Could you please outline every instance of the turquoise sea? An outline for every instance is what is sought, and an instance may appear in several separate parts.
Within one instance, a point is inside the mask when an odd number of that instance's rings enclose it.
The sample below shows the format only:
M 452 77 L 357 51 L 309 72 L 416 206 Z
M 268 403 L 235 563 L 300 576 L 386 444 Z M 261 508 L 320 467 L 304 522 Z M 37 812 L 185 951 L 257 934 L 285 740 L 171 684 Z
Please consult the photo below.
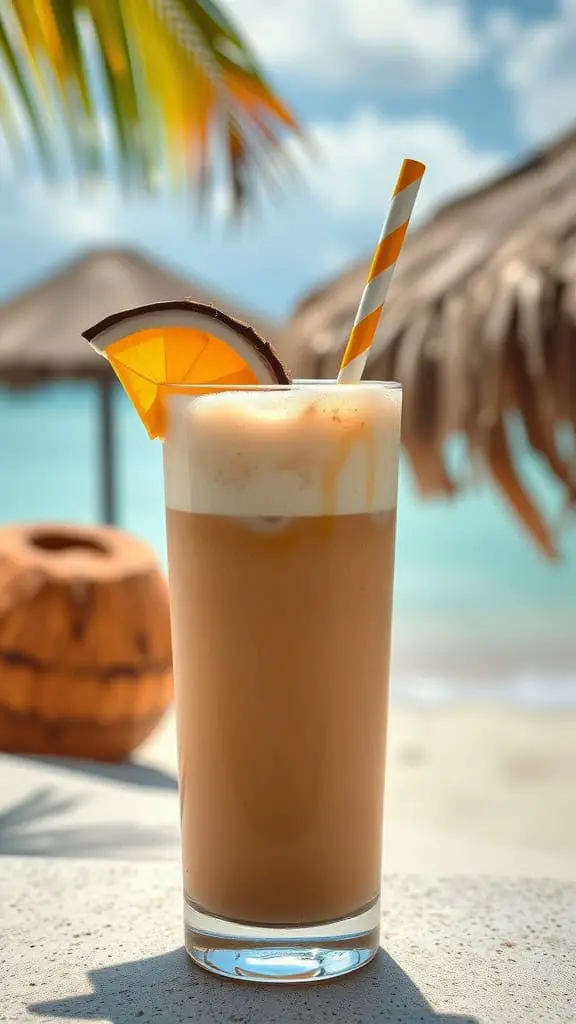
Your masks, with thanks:
M 561 539 L 563 561 L 553 566 L 543 560 L 488 482 L 453 501 L 421 502 L 414 493 L 409 469 L 403 464 L 400 483 L 393 666 L 393 697 L 433 703 L 452 698 L 510 701 L 537 706 L 576 706 L 576 516 L 566 521 Z M 97 397 L 90 385 L 59 385 L 18 394 L 0 389 L 0 521 L 43 520 L 96 521 L 98 512 L 97 444 L 98 440 Z M 165 561 L 160 446 L 150 442 L 120 390 L 117 401 L 120 525 L 147 540 Z M 559 497 L 534 459 L 527 455 L 520 468 L 551 515 L 559 508 Z M 451 455 L 458 459 L 457 442 Z

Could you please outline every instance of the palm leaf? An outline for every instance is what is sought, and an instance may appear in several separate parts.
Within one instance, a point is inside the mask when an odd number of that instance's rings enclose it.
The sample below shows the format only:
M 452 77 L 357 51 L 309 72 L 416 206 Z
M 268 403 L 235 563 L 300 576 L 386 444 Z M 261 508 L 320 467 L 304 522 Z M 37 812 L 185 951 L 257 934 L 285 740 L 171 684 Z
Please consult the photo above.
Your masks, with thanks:
M 0 73 L 0 110 L 0 114 L 6 138 L 11 147 L 13 155 L 18 160 L 22 145 L 22 120 L 30 126 L 35 137 L 37 152 L 45 172 L 49 172 L 52 168 L 49 140 L 43 123 L 33 99 L 33 91 L 17 58 L 14 37 L 10 33 L 10 25 L 5 23 L 0 10 Z
M 233 209 L 238 210 L 254 197 L 267 172 L 283 158 L 285 135 L 300 132 L 294 117 L 265 80 L 250 49 L 230 19 L 210 0 L 10 0 L 9 5 L 0 4 L 0 123 L 11 149 L 18 149 L 22 134 L 33 140 L 46 168 L 53 162 L 62 172 L 62 142 L 63 132 L 77 172 L 84 178 L 111 166 L 123 187 L 154 187 L 162 180 L 174 188 L 186 181 L 194 184 L 203 205 L 224 173 Z

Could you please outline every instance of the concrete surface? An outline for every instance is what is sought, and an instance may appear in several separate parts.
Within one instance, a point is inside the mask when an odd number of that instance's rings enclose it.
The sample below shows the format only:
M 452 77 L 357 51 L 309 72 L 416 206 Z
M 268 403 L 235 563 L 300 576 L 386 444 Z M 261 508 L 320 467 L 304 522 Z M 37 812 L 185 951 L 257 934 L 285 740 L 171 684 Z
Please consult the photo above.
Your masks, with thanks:
M 376 961 L 355 976 L 311 987 L 258 987 L 221 981 L 190 965 L 182 947 L 179 867 L 169 862 L 137 863 L 5 857 L 0 859 L 1 973 L 0 1020 L 16 1024 L 92 1021 L 113 1024 L 295 1024 L 443 1024 L 572 1024 L 576 1021 L 575 984 L 576 942 L 576 886 L 568 883 L 505 879 L 388 877 L 384 884 L 383 951 Z
M 177 784 L 168 743 L 154 743 L 138 753 L 136 762 L 120 765 L 0 755 L 0 855 L 180 861 Z M 518 848 L 434 828 L 429 825 L 391 820 L 387 813 L 385 829 L 385 870 L 392 873 L 481 874 L 522 877 L 549 877 L 576 881 L 576 857 L 569 854 Z

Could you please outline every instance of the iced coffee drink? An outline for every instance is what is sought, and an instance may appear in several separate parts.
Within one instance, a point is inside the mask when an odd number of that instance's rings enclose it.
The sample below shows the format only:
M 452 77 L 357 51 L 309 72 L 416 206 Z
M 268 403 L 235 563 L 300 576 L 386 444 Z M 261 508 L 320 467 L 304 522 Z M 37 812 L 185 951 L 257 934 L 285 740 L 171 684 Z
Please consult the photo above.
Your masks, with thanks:
M 370 382 L 350 386 L 328 382 L 298 382 L 291 386 L 231 389 L 187 389 L 169 399 L 164 461 L 174 666 L 177 708 L 184 880 L 188 950 L 203 966 L 238 977 L 302 980 L 342 973 L 371 958 L 378 944 L 382 817 L 401 392 L 397 386 Z
M 300 982 L 334 977 L 360 967 L 373 957 L 379 945 L 379 900 L 390 637 L 401 398 L 399 385 L 359 381 L 383 301 L 382 292 L 402 232 L 383 233 L 343 358 L 338 381 L 294 381 L 268 341 L 224 311 L 184 298 L 118 311 L 84 331 L 84 337 L 109 362 L 151 439 L 163 441 L 174 672 L 178 734 L 186 947 L 192 959 L 210 971 L 237 979 Z M 391 224 L 414 198 L 414 162 L 407 161 L 391 205 Z

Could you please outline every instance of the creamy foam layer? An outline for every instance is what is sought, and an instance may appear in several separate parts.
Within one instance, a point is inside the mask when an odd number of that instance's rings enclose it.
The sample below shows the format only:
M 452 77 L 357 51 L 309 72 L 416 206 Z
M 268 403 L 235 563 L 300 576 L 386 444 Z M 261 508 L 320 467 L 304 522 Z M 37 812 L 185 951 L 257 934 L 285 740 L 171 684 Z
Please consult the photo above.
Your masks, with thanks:
M 400 437 L 401 389 L 374 384 L 344 385 L 328 383 L 311 386 L 295 385 L 287 389 L 218 392 L 198 397 L 176 396 L 170 400 L 168 434 L 163 446 L 166 505 L 173 510 L 233 516 L 305 516 L 354 514 L 396 507 L 398 450 Z

